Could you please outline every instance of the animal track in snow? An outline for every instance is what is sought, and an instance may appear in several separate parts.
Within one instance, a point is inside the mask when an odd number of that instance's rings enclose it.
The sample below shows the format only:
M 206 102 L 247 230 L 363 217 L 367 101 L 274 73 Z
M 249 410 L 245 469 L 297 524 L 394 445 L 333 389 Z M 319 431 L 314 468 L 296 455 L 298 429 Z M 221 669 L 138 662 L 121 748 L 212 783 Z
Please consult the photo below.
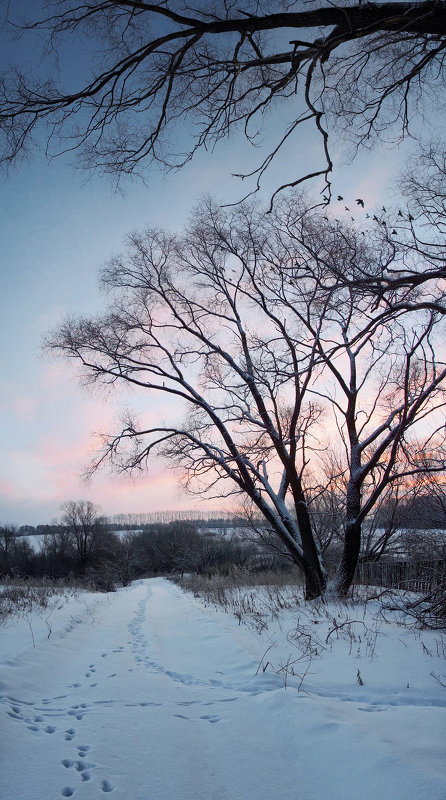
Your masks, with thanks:
M 164 704 L 160 702 L 150 701 L 146 701 L 148 702 L 144 702 L 126 703 L 125 706 L 128 707 L 145 707 L 152 706 L 158 707 L 163 705 Z
M 107 780 L 103 780 L 101 783 L 101 787 L 102 791 L 106 793 L 111 792 L 113 791 L 115 787 Z
M 75 789 L 73 787 L 67 786 L 63 788 L 61 793 L 63 797 L 71 797 L 74 793 Z

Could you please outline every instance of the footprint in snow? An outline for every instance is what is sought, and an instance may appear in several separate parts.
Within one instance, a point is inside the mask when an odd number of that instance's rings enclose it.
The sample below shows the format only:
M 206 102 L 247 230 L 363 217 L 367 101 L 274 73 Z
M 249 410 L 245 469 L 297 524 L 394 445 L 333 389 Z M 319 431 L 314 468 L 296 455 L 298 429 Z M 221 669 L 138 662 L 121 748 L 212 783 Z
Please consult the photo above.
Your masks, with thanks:
M 70 759 L 62 759 L 61 764 L 67 769 L 74 768 L 77 772 L 82 773 L 93 768 L 98 765 L 92 763 L 88 763 L 82 760 L 77 761 Z
M 7 713 L 9 717 L 13 718 L 14 719 L 23 720 L 23 716 L 16 713 L 12 711 L 8 711 Z
M 101 783 L 101 788 L 103 792 L 108 793 L 113 791 L 115 787 L 107 780 L 103 780 Z
M 95 767 L 97 765 L 92 763 L 88 763 L 82 760 L 78 760 L 74 765 L 77 772 L 83 773 L 85 771 Z
M 73 787 L 67 786 L 63 788 L 61 793 L 63 797 L 71 797 L 74 793 L 75 789 Z

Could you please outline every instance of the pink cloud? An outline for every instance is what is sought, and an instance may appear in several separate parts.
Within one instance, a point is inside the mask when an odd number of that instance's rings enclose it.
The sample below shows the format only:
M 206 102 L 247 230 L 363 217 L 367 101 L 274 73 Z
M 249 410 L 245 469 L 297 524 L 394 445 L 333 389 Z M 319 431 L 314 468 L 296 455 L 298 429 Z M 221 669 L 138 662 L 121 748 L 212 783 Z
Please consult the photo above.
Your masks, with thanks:
M 17 497 L 16 492 L 16 487 L 12 483 L 5 480 L 0 480 L 0 494 L 9 498 L 10 499 Z

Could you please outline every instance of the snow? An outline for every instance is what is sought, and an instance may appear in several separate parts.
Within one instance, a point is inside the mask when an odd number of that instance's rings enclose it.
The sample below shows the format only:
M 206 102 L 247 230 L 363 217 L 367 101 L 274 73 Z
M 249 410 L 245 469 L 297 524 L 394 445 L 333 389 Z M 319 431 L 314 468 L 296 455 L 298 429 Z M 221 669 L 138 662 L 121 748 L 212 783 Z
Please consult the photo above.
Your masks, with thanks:
M 364 615 L 361 606 L 301 606 L 281 611 L 257 627 L 239 624 L 235 616 L 205 605 L 163 578 L 140 581 L 109 595 L 82 594 L 62 600 L 50 613 L 51 632 L 43 614 L 33 613 L 0 629 L 0 713 L 3 768 L 0 777 L 0 800 L 51 800 L 72 796 L 84 800 L 111 796 L 116 800 L 283 800 L 443 800 L 446 796 L 446 766 L 443 743 L 446 726 L 446 691 L 432 675 L 445 676 L 444 641 L 438 632 L 415 632 L 378 618 L 373 602 Z M 263 603 L 262 590 L 252 590 Z

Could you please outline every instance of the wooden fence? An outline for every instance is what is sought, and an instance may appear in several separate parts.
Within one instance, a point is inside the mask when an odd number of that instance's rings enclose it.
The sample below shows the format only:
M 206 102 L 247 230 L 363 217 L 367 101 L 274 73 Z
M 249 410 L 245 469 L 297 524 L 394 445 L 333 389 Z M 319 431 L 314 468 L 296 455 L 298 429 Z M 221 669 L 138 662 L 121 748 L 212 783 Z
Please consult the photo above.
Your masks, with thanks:
M 410 591 L 427 593 L 441 586 L 446 586 L 446 561 L 417 561 L 413 560 L 401 561 L 390 561 L 366 562 L 358 565 L 355 577 L 355 584 L 382 586 L 388 588 L 398 588 Z

